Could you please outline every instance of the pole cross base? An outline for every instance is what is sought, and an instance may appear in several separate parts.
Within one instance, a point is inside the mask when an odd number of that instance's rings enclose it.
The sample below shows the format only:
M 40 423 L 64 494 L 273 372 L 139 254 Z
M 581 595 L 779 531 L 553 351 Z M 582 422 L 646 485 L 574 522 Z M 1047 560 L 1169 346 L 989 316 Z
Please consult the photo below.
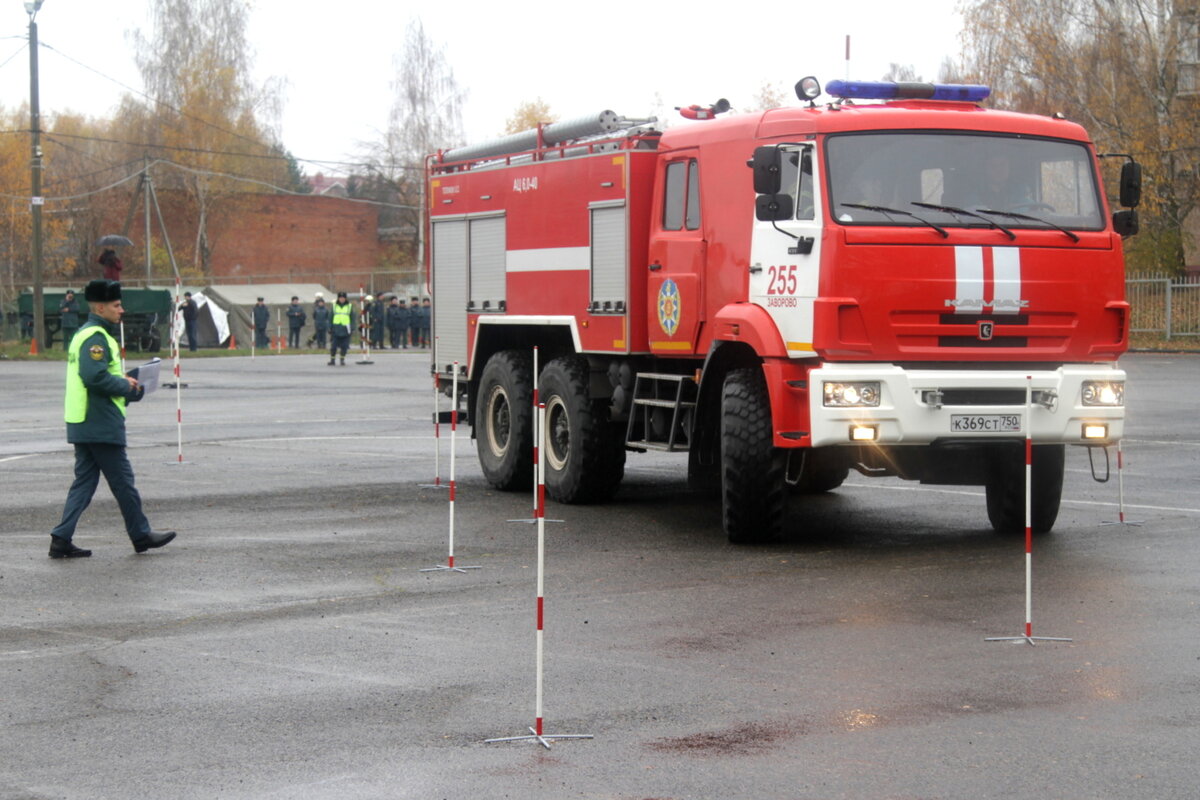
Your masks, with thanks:
M 449 485 L 440 483 L 423 483 L 417 484 L 417 488 L 449 489 Z
M 482 566 L 460 566 L 438 565 L 433 567 L 420 569 L 419 572 L 433 572 L 448 571 L 464 573 L 468 570 L 482 569 Z
M 538 522 L 538 518 L 528 518 L 526 519 L 510 519 L 506 522 L 512 523 L 535 524 Z M 565 520 L 545 518 L 542 520 L 547 523 L 561 523 Z
M 1058 637 L 1051 637 L 1024 635 L 1017 636 L 997 637 L 991 637 L 985 638 L 985 641 L 1006 641 L 1019 642 L 1023 641 L 1031 646 L 1035 646 L 1035 641 L 1047 641 L 1070 642 L 1074 640 L 1070 638 Z
M 1143 525 L 1142 521 L 1127 520 L 1106 521 L 1101 521 L 1100 526 L 1118 525 L 1122 525 L 1139 527 Z
M 594 739 L 593 735 L 586 734 L 582 735 L 560 734 L 538 734 L 533 727 L 529 727 L 530 735 L 487 739 L 484 743 L 494 743 L 524 741 L 531 741 L 535 740 L 548 750 L 551 749 L 550 740 L 556 740 L 581 739 Z
M 374 360 L 363 359 L 352 363 L 359 365 L 367 365 L 374 364 Z

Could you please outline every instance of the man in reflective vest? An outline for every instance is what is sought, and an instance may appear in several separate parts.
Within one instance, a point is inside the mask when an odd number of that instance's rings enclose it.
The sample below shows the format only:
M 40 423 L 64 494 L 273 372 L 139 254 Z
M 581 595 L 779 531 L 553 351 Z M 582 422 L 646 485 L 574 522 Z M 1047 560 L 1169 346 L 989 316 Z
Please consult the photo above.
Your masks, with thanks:
M 78 519 L 89 505 L 103 473 L 121 509 L 127 533 L 137 553 L 164 546 L 176 536 L 175 532 L 153 532 L 142 510 L 141 499 L 134 485 L 134 475 L 126 454 L 125 416 L 127 403 L 141 399 L 143 390 L 134 377 L 123 375 L 119 345 L 114 337 L 123 314 L 120 282 L 100 278 L 90 282 L 84 292 L 92 312 L 70 342 L 66 375 L 65 416 L 68 441 L 75 447 L 75 478 L 67 497 L 61 521 L 51 533 L 50 558 L 74 558 L 91 556 L 91 551 L 75 546 L 72 541 Z
M 335 365 L 335 356 L 340 348 L 340 363 L 344 367 L 346 354 L 349 347 L 353 325 L 354 312 L 346 292 L 339 292 L 332 309 L 331 322 L 331 351 L 328 365 Z

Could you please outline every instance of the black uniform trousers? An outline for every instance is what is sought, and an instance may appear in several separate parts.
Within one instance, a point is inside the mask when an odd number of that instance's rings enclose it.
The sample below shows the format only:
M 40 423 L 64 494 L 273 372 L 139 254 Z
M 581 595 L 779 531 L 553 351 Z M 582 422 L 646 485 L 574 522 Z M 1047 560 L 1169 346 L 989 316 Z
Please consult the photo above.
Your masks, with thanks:
M 78 520 L 91 501 L 98 486 L 100 475 L 103 474 L 122 512 L 127 533 L 133 542 L 144 540 L 151 532 L 151 527 L 142 509 L 141 498 L 134 484 L 134 474 L 126 453 L 126 446 L 104 443 L 75 443 L 75 478 L 68 493 L 61 522 L 50 533 L 67 541 L 72 540 Z

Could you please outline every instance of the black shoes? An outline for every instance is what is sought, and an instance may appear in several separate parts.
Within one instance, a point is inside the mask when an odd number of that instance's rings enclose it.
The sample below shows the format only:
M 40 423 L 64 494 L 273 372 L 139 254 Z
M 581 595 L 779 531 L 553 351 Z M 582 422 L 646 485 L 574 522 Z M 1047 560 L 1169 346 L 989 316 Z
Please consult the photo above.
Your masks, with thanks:
M 150 532 L 144 539 L 134 542 L 134 548 L 136 553 L 142 553 L 150 549 L 158 548 L 164 546 L 175 538 L 176 533 L 171 531 L 158 533 Z
M 56 536 L 51 536 L 52 541 L 49 550 L 49 558 L 75 558 L 90 557 L 93 551 L 77 547 L 71 542 Z
M 333 366 L 335 365 L 335 361 L 334 358 L 331 357 L 331 358 L 328 363 L 329 366 Z

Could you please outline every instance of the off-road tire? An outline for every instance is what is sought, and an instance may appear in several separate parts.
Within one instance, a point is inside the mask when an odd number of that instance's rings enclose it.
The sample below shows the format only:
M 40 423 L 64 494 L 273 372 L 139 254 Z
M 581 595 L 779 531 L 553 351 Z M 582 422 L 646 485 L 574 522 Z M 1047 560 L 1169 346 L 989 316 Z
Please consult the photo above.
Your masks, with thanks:
M 503 491 L 531 490 L 533 480 L 532 448 L 533 444 L 532 401 L 532 370 L 530 354 L 521 351 L 509 350 L 496 353 L 488 361 L 481 375 L 475 415 L 477 451 L 484 476 L 491 485 Z
M 625 458 L 623 426 L 610 421 L 607 399 L 593 399 L 590 395 L 590 374 L 587 359 L 575 355 L 552 360 L 543 368 L 539 381 L 539 400 L 546 405 L 545 483 L 548 495 L 559 503 L 580 504 L 602 502 L 611 498 L 623 477 Z
M 1007 452 L 994 463 L 986 488 L 986 502 L 989 521 L 996 532 L 1003 534 L 1023 534 L 1025 529 L 1025 489 L 1024 450 L 1014 448 L 1012 453 Z M 1031 499 L 1031 527 L 1034 534 L 1045 534 L 1051 531 L 1059 513 L 1065 465 L 1065 445 L 1035 445 L 1032 450 Z
M 731 544 L 758 544 L 776 541 L 782 536 L 786 499 L 786 459 L 774 445 L 769 395 L 761 367 L 735 369 L 726 375 L 722 391 L 721 418 L 721 485 L 724 528 Z

